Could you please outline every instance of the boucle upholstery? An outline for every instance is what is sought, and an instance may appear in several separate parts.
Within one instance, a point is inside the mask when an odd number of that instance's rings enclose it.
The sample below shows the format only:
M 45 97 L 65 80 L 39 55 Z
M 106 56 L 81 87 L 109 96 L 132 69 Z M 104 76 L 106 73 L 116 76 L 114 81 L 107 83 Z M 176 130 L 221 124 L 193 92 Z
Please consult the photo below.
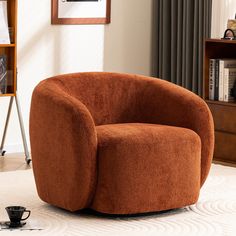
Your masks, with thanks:
M 144 212 L 159 211 L 181 207 L 195 203 L 198 198 L 200 188 L 203 184 L 208 174 L 212 159 L 214 142 L 214 132 L 212 116 L 205 102 L 199 97 L 186 89 L 162 80 L 138 75 L 100 72 L 90 72 L 61 75 L 44 80 L 37 85 L 32 96 L 30 116 L 30 134 L 33 168 L 38 194 L 42 200 L 56 206 L 73 211 L 85 208 L 91 208 L 100 212 L 114 214 L 131 214 Z

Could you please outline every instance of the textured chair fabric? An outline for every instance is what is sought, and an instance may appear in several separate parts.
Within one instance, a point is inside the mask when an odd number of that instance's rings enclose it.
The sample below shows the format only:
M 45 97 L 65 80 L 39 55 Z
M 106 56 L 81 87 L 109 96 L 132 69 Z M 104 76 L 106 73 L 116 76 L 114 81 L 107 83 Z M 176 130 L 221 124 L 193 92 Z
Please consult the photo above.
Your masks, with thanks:
M 198 198 L 200 188 L 203 184 L 209 172 L 213 153 L 214 139 L 214 130 L 212 116 L 206 104 L 201 98 L 189 91 L 171 83 L 159 79 L 136 75 L 100 72 L 61 75 L 44 80 L 37 85 L 32 96 L 30 116 L 30 134 L 33 168 L 38 194 L 42 200 L 56 206 L 73 211 L 85 208 L 91 208 L 100 212 L 112 214 L 130 214 L 165 210 L 181 207 L 195 203 Z

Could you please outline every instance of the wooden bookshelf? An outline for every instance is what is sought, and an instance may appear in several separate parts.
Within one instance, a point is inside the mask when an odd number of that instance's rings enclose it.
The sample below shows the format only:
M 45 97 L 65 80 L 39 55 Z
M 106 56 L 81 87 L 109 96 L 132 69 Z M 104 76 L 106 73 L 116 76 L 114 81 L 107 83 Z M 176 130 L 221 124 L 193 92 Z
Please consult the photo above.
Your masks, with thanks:
M 5 155 L 4 144 L 9 120 L 11 112 L 13 100 L 15 98 L 18 115 L 24 147 L 26 159 L 27 163 L 30 163 L 30 159 L 27 145 L 26 141 L 25 134 L 21 112 L 18 98 L 17 93 L 17 0 L 7 0 L 7 10 L 8 24 L 10 39 L 10 44 L 0 44 L 0 55 L 5 55 L 7 64 L 6 63 L 7 74 L 6 81 L 7 79 L 6 87 L 6 91 L 0 94 L 0 98 L 3 97 L 10 97 L 10 100 L 7 114 L 6 115 L 6 121 L 3 133 L 0 149 L 0 155 Z
M 229 58 L 236 59 L 236 41 L 232 40 L 210 39 L 205 39 L 204 58 L 204 64 L 203 87 L 203 97 L 207 103 L 212 113 L 214 119 L 215 129 L 215 141 L 214 160 L 223 162 L 232 163 L 236 163 L 236 102 L 224 102 L 209 100 L 209 65 L 210 59 L 225 58 Z
M 8 27 L 11 28 L 12 35 L 11 36 L 11 43 L 9 44 L 0 44 L 0 55 L 6 55 L 7 61 L 7 69 L 8 73 L 7 78 L 8 82 L 7 87 L 6 94 L 0 94 L 0 96 L 5 96 L 9 95 L 11 96 L 16 94 L 16 86 L 17 82 L 16 79 L 17 73 L 16 69 L 17 61 L 17 0 L 7 0 L 7 5 Z

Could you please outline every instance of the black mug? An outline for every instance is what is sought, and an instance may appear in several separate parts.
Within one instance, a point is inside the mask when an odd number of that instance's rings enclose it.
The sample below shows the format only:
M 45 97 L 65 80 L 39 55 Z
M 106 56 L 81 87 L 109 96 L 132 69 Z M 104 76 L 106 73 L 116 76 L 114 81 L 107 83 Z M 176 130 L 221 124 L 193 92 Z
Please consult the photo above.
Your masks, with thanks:
M 20 225 L 21 225 L 21 221 L 23 221 L 29 218 L 31 212 L 30 210 L 26 210 L 26 208 L 21 206 L 9 206 L 5 208 L 8 214 L 10 221 L 10 225 L 14 227 L 14 226 L 16 227 Z M 27 212 L 28 212 L 28 215 L 24 218 L 22 218 L 24 213 Z

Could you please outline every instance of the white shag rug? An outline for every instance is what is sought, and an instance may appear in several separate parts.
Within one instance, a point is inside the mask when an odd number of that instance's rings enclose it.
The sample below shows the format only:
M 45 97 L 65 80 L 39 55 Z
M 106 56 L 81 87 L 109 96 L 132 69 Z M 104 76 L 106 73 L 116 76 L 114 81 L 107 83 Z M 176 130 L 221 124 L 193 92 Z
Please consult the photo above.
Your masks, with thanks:
M 123 218 L 119 217 L 114 218 L 108 217 L 102 217 L 85 214 L 75 214 L 52 207 L 42 202 L 38 197 L 36 192 L 32 170 L 8 172 L 0 173 L 0 221 L 4 221 L 8 219 L 5 210 L 5 206 L 12 205 L 21 205 L 26 207 L 32 211 L 31 215 L 26 224 L 23 228 L 11 231 L 2 229 L 0 231 L 0 236 L 11 235 L 38 235 L 42 236 L 46 235 L 67 236 L 127 236 L 195 236 L 236 236 L 236 168 L 227 167 L 219 165 L 212 165 L 210 174 L 205 184 L 202 189 L 198 203 L 188 207 L 160 214 L 154 214 L 146 216 L 130 217 Z

